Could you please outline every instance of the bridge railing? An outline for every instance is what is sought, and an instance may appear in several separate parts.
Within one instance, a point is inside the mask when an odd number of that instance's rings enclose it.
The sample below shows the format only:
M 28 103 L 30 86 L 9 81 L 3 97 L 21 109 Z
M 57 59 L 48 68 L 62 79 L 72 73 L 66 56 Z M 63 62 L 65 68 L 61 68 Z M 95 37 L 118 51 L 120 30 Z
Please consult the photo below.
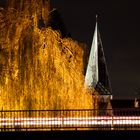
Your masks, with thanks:
M 4 110 L 0 111 L 0 131 L 32 131 L 39 130 L 43 131 L 58 130 L 80 130 L 82 129 L 87 130 L 91 129 L 96 130 L 101 130 L 99 129 L 106 130 L 115 130 L 117 129 L 122 130 L 126 129 L 133 130 L 139 130 L 140 128 L 140 109 L 129 108 L 129 109 L 98 110 L 92 109 L 71 110 L 12 110 L 6 111 Z

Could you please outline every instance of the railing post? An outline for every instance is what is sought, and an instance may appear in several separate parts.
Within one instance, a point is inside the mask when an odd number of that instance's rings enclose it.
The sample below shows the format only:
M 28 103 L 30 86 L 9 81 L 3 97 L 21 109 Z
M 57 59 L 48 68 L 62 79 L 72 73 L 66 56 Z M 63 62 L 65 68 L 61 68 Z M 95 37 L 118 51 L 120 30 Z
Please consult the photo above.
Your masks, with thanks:
M 111 130 L 114 130 L 114 117 L 112 113 L 112 119 Z

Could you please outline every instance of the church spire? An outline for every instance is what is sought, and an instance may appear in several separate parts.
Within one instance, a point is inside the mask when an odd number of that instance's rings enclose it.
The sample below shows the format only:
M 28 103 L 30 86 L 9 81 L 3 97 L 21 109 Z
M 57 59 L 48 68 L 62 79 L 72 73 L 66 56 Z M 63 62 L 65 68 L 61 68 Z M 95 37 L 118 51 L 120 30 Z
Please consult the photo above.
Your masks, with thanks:
M 112 90 L 111 91 L 110 81 L 109 79 L 107 67 L 104 53 L 102 43 L 100 36 L 100 34 L 98 30 L 98 15 L 96 15 L 96 22 L 95 29 L 93 37 L 93 39 L 90 52 L 88 63 L 85 78 L 85 85 L 90 88 L 92 89 L 93 88 L 97 90 L 100 94 L 111 94 Z
M 92 43 L 89 57 L 87 68 L 85 78 L 85 82 L 86 86 L 90 87 L 90 88 L 94 87 L 95 88 L 99 79 L 98 68 L 98 43 L 97 30 L 98 26 L 97 19 L 97 15 L 96 17 L 96 24 L 94 34 Z
M 96 24 L 98 21 L 98 15 L 96 13 Z

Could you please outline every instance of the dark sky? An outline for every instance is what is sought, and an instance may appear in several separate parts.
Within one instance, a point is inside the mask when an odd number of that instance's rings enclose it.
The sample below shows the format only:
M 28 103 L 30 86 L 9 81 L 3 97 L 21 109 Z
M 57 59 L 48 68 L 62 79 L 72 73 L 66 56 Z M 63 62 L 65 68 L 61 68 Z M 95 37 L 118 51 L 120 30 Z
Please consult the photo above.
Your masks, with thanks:
M 61 13 L 67 28 L 71 33 L 74 39 L 87 43 L 90 48 L 92 40 L 95 24 L 95 15 L 98 14 L 99 18 L 99 28 L 102 40 L 106 58 L 107 63 L 111 82 L 113 91 L 114 98 L 133 98 L 137 95 L 134 94 L 140 89 L 140 22 L 139 5 L 136 0 L 132 1 L 133 0 L 109 0 L 111 1 L 105 0 L 54 0 L 52 2 L 53 6 L 59 9 Z
M 71 34 L 74 39 L 83 42 L 87 43 L 90 48 L 92 40 L 95 24 L 95 15 L 98 14 L 99 18 L 99 28 L 103 44 L 105 54 L 109 72 L 112 87 L 114 98 L 133 98 L 136 96 L 135 93 L 138 92 L 140 93 L 140 18 L 139 9 L 140 9 L 139 5 L 138 0 L 109 0 L 111 1 L 105 0 L 52 0 L 52 7 L 57 8 L 60 12 L 67 29 Z M 5 0 L 0 0 L 1 5 Z

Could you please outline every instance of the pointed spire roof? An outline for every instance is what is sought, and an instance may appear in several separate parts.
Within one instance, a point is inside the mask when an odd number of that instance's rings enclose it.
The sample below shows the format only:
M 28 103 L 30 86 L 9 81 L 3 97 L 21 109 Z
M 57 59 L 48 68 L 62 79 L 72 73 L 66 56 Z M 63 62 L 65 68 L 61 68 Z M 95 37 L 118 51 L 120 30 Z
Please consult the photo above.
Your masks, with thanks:
M 100 34 L 98 28 L 98 17 L 96 14 L 96 22 L 94 34 L 92 43 L 89 58 L 86 72 L 85 79 L 85 85 L 90 88 L 95 88 L 100 94 L 104 94 L 107 95 L 112 93 L 111 86 L 109 78 L 109 74 L 108 73 L 106 61 L 103 48 L 102 42 L 100 36 Z
M 91 88 L 96 86 L 99 80 L 98 67 L 98 45 L 97 30 L 97 21 L 96 24 L 94 34 L 91 48 L 89 58 L 86 72 L 85 81 L 86 86 L 90 87 Z

